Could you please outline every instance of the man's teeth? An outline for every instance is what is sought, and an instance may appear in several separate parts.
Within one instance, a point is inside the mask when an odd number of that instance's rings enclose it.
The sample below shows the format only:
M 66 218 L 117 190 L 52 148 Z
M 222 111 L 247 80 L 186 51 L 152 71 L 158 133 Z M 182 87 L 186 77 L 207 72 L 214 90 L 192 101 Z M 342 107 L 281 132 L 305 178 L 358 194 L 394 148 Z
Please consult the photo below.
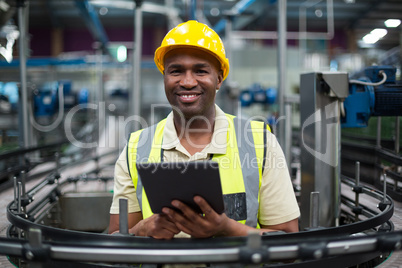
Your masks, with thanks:
M 194 95 L 182 95 L 183 98 L 191 98 L 196 97 L 195 93 Z

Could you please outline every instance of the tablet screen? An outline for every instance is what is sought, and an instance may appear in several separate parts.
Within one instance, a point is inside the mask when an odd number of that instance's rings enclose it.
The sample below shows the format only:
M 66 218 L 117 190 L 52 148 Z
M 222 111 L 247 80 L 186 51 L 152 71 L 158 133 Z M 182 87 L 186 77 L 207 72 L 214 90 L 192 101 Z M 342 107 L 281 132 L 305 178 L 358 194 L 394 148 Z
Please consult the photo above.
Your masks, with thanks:
M 148 163 L 136 163 L 137 169 L 151 208 L 153 213 L 162 213 L 162 207 L 168 207 L 174 209 L 170 203 L 174 200 L 178 200 L 183 202 L 194 209 L 197 213 L 202 213 L 197 204 L 193 201 L 193 197 L 197 195 L 204 198 L 216 212 L 220 214 L 224 212 L 224 206 L 219 171 L 219 166 L 217 162 L 211 161 L 194 161 L 192 162 L 170 162 Z

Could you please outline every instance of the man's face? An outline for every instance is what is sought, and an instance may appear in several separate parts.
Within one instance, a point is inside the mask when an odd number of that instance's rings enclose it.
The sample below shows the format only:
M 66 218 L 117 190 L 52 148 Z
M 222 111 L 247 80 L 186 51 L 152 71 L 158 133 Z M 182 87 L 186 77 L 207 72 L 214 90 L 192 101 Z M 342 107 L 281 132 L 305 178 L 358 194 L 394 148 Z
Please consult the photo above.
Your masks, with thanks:
M 219 64 L 218 60 L 206 52 L 189 48 L 179 48 L 168 52 L 165 57 L 164 83 L 165 87 L 165 92 L 168 100 L 171 105 L 177 107 L 184 115 L 186 119 L 196 116 L 210 116 L 214 115 L 214 107 L 216 91 L 221 86 L 223 79 L 222 73 L 219 68 Z

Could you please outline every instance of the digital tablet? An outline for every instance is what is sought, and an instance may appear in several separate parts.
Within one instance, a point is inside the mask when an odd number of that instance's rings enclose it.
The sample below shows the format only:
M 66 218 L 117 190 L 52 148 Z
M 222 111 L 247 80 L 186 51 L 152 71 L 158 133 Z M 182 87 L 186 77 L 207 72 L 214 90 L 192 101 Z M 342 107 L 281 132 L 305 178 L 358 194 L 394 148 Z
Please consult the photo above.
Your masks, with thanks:
M 174 200 L 179 200 L 191 207 L 198 213 L 202 213 L 199 207 L 193 200 L 194 196 L 202 196 L 216 212 L 220 214 L 224 212 L 224 205 L 219 170 L 219 166 L 217 162 L 209 161 L 194 161 L 192 162 L 170 162 L 148 163 L 137 163 L 136 167 L 153 213 L 162 213 L 162 208 L 167 207 L 175 209 L 170 203 Z

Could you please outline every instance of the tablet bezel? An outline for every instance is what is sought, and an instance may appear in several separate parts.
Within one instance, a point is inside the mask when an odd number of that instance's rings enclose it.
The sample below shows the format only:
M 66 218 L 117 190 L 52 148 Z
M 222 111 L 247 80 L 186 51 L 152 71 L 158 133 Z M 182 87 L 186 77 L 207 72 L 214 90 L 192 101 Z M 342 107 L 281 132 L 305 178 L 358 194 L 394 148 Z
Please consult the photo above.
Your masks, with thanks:
M 203 197 L 218 214 L 224 213 L 224 204 L 221 184 L 219 170 L 219 163 L 212 161 L 192 161 L 190 162 L 176 162 L 136 163 L 137 170 L 149 202 L 151 209 L 153 213 L 162 213 L 162 208 L 167 207 L 175 209 L 170 203 L 174 200 L 179 200 L 191 207 L 198 213 L 203 213 L 193 199 L 197 195 Z

